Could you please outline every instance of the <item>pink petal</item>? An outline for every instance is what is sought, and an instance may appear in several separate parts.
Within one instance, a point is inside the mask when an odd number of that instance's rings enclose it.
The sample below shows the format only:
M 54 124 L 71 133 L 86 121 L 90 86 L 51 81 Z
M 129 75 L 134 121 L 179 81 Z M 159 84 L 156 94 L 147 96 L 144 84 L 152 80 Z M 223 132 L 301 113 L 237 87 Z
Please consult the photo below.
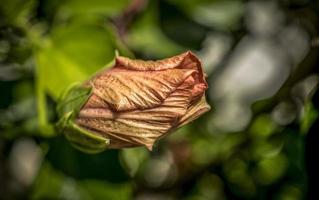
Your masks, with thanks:
M 139 71 L 131 71 L 116 69 L 112 69 L 98 76 L 92 81 L 93 91 L 94 94 L 102 99 L 115 111 L 124 111 L 138 109 L 145 109 L 154 107 L 160 105 L 170 94 L 174 92 L 179 85 L 181 85 L 188 76 L 192 75 L 196 71 L 189 69 L 170 69 L 163 71 L 149 71 L 145 72 Z

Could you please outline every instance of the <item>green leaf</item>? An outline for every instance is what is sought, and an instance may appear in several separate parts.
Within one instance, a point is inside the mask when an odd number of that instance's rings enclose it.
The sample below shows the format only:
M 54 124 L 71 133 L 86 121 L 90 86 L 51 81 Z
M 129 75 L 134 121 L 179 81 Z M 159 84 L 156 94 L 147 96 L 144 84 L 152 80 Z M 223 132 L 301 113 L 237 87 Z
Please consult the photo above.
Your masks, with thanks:
M 88 24 L 74 23 L 76 24 L 61 25 L 54 28 L 51 34 L 47 39 L 42 41 L 42 47 L 36 51 L 37 71 L 38 84 L 47 91 L 51 97 L 56 100 L 67 87 L 76 82 L 81 82 L 89 78 L 97 71 L 113 60 L 116 48 L 120 47 L 121 54 L 129 52 L 121 46 L 119 44 L 111 28 L 98 26 L 97 24 Z
M 82 23 L 75 22 L 75 23 L 56 26 L 52 32 L 51 37 L 51 41 L 53 45 L 53 48 L 57 50 L 61 54 L 66 57 L 74 63 L 74 65 L 85 73 L 86 78 L 87 78 L 106 64 L 110 62 L 114 57 L 114 52 L 117 47 L 115 42 L 115 38 L 111 30 L 98 24 Z
M 90 75 L 84 71 L 81 67 L 77 65 L 69 58 L 56 49 L 52 47 L 46 47 L 37 52 L 36 57 L 38 67 L 37 70 L 38 85 L 40 85 L 40 88 L 46 90 L 55 100 L 59 97 L 66 87 L 76 82 L 83 81 Z

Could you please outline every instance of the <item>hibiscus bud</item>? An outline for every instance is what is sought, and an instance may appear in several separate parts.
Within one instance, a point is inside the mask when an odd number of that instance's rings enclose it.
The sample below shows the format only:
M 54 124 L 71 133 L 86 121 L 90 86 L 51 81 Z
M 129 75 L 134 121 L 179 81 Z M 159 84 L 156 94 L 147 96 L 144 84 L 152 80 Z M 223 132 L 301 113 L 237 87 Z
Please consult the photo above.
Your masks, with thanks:
M 140 146 L 146 146 L 150 151 L 155 141 L 198 117 L 209 110 L 210 106 L 206 102 L 204 93 L 207 88 L 207 85 L 200 61 L 192 52 L 187 52 L 167 59 L 156 61 L 133 60 L 120 56 L 115 58 L 115 64 L 111 69 L 107 69 L 99 73 L 83 84 L 75 86 L 66 93 L 62 98 L 58 106 L 58 112 L 61 119 L 58 125 L 62 128 L 65 135 L 78 149 L 88 152 L 97 152 L 109 148 L 120 148 Z

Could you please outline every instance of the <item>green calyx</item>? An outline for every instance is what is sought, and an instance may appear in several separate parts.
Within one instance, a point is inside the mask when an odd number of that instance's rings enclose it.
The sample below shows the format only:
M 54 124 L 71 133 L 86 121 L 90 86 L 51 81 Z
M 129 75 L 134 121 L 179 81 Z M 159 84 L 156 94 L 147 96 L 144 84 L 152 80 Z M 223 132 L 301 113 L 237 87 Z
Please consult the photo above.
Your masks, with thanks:
M 108 147 L 109 143 L 108 139 L 93 133 L 89 131 L 78 126 L 74 121 L 80 110 L 89 98 L 91 94 L 91 87 L 84 87 L 78 84 L 71 87 L 63 94 L 58 103 L 57 107 L 57 111 L 59 118 L 57 125 L 58 130 L 64 134 L 67 139 L 71 142 L 72 146 L 81 151 L 88 153 L 96 153 L 100 152 L 104 150 Z

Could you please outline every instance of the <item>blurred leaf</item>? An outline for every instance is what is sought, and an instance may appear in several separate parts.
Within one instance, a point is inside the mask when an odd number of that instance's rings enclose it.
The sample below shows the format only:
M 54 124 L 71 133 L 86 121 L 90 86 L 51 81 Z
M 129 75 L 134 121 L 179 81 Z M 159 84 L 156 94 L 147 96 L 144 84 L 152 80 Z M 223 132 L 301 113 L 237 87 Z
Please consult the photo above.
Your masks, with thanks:
M 242 2 L 234 0 L 230 1 L 228 0 L 226 1 L 219 1 L 215 2 L 205 5 L 201 5 L 196 8 L 191 14 L 195 21 L 196 21 L 201 24 L 212 27 L 222 29 L 233 29 L 239 24 L 240 20 L 243 15 L 244 11 L 244 5 Z M 227 12 L 224 11 L 227 10 Z
M 122 200 L 127 200 L 132 199 L 132 189 L 130 185 L 131 184 L 113 184 L 105 182 L 92 180 L 87 180 L 89 181 L 81 181 L 81 185 L 86 191 L 89 195 L 92 200 L 99 199 L 108 199 L 113 200 L 111 199 Z
M 223 181 L 217 175 L 213 174 L 203 174 L 205 175 L 201 177 L 196 184 L 195 188 L 191 195 L 186 199 L 189 200 L 205 200 L 212 199 L 225 200 L 226 198 L 224 192 L 224 188 Z
M 31 194 L 31 199 L 52 199 L 85 200 L 108 199 L 117 199 L 122 200 L 131 199 L 131 189 L 130 184 L 126 183 L 122 184 L 114 184 L 103 181 L 91 180 L 78 181 L 58 171 L 52 167 L 49 163 L 45 162 L 42 167 L 38 176 L 33 186 Z
M 266 114 L 262 114 L 264 115 L 260 115 L 255 118 L 251 126 L 250 127 L 250 135 L 251 133 L 253 137 L 260 138 L 266 138 L 272 134 L 273 134 L 276 129 L 276 124 L 275 124 L 270 116 Z
M 166 0 L 175 5 L 182 10 L 186 14 L 197 22 L 201 24 L 215 28 L 226 30 L 235 28 L 239 24 L 240 20 L 244 13 L 244 5 L 241 1 L 237 0 L 187 0 L 183 1 L 173 0 Z
M 130 175 L 131 176 L 135 176 L 141 166 L 149 156 L 149 154 L 145 148 L 133 148 L 129 149 L 123 149 L 120 153 L 120 155 L 121 163 Z
M 122 183 L 128 181 L 128 176 L 121 164 L 119 160 L 119 151 L 110 149 L 101 153 L 97 154 L 89 154 L 83 153 L 77 150 L 71 146 L 69 142 L 61 137 L 55 137 L 49 141 L 50 148 L 47 154 L 47 159 L 51 162 L 52 166 L 70 176 L 74 178 L 83 180 L 88 179 L 92 179 L 108 181 L 114 183 Z
M 300 123 L 300 129 L 301 133 L 306 134 L 313 123 L 317 118 L 319 114 L 317 110 L 316 110 L 314 106 L 311 102 L 307 102 L 304 107 L 304 111 L 303 116 Z
M 255 140 L 254 140 L 250 146 L 251 150 L 250 151 L 250 157 L 254 160 L 259 160 L 268 157 L 272 157 L 278 154 L 282 151 L 284 145 L 282 139 L 278 138 L 280 139 L 274 140 L 276 139 L 268 140 L 264 140 L 260 138 L 259 138 Z
M 51 37 L 51 41 L 54 48 L 74 63 L 78 69 L 78 70 L 82 70 L 86 77 L 87 78 L 106 64 L 110 62 L 114 57 L 114 52 L 116 48 L 115 39 L 112 34 L 110 30 L 104 27 L 93 24 L 89 24 L 73 23 L 64 25 L 56 26 L 52 32 Z M 79 82 L 82 79 L 79 77 Z
M 39 126 L 43 135 L 47 136 L 53 134 L 53 128 L 48 122 L 48 118 L 46 100 L 46 90 L 56 100 L 61 94 L 65 87 L 67 87 L 75 82 L 80 81 L 84 81 L 86 77 L 86 73 L 82 70 L 75 64 L 62 54 L 58 51 L 51 47 L 46 47 L 37 52 L 36 56 L 37 64 L 37 81 L 36 83 L 38 112 Z
M 34 126 L 34 121 L 36 118 L 36 113 L 34 113 L 36 106 L 35 98 L 32 95 L 31 97 L 27 97 L 10 106 L 5 112 L 3 110 L 0 116 L 0 126 L 4 127 L 8 130 L 2 132 L 4 137 L 9 138 L 13 138 L 17 136 L 25 135 L 29 133 L 33 133 L 35 131 Z M 16 124 L 20 124 L 17 127 Z
M 50 199 L 58 199 L 64 178 L 63 174 L 57 172 L 53 170 L 51 166 L 47 163 L 44 163 L 42 166 L 37 178 L 36 179 L 34 184 L 33 187 L 31 195 L 31 199 L 45 199 L 43 198 Z
M 254 172 L 256 178 L 258 182 L 262 184 L 267 185 L 271 184 L 278 180 L 285 172 L 287 168 L 288 164 L 287 157 L 283 154 L 278 154 L 274 156 L 266 158 L 260 161 L 257 166 Z
M 69 14 L 78 14 L 83 15 L 101 14 L 109 16 L 112 16 L 120 14 L 123 11 L 124 7 L 125 9 L 130 1 L 131 0 L 115 0 L 117 1 L 111 0 L 93 0 L 89 1 L 77 0 L 68 0 L 63 3 L 62 8 L 62 12 Z
M 297 200 L 304 199 L 302 193 L 301 188 L 295 185 L 285 185 L 281 187 L 280 190 L 276 196 L 275 200 Z
M 205 165 L 210 163 L 215 162 L 223 161 L 229 159 L 230 156 L 235 153 L 235 149 L 240 145 L 242 144 L 245 138 L 244 137 L 242 133 L 230 133 L 227 135 L 221 135 L 214 137 L 211 136 L 207 138 L 201 137 L 202 138 L 193 139 L 192 142 L 192 158 L 195 164 L 201 165 Z
M 207 34 L 207 29 L 209 28 L 203 26 L 198 23 L 194 22 L 190 17 L 186 15 L 179 9 L 169 4 L 164 1 L 160 1 L 159 6 L 159 23 L 161 28 L 164 33 L 168 37 L 176 43 L 181 45 L 186 48 L 193 50 L 199 50 L 202 46 L 205 38 Z
M 223 169 L 226 177 L 231 184 L 232 189 L 241 196 L 247 197 L 244 199 L 249 199 L 256 194 L 256 187 L 254 182 L 249 172 L 248 163 L 243 160 L 237 158 L 233 158 L 233 159 L 228 160 L 225 164 Z
M 134 49 L 142 53 L 147 56 L 162 58 L 171 56 L 179 53 L 185 50 L 180 46 L 172 41 L 164 35 L 159 26 L 158 15 L 156 4 L 152 1 L 141 17 L 137 19 L 135 23 L 132 26 L 127 39 L 128 44 Z
M 182 1 L 178 0 L 165 0 L 175 5 L 176 6 L 177 6 L 185 11 L 189 12 L 194 9 L 199 5 L 207 4 L 209 3 L 219 1 L 217 0 L 186 0 Z
M 194 163 L 198 165 L 206 165 L 211 162 L 214 161 L 216 161 L 219 157 L 218 145 L 215 145 L 214 142 L 208 140 L 202 139 L 198 139 L 194 141 L 193 140 L 192 149 L 192 158 Z
M 46 47 L 37 53 L 37 59 L 38 69 L 37 73 L 38 83 L 39 87 L 44 90 L 47 90 L 52 97 L 56 99 L 60 96 L 63 90 L 69 85 L 79 81 L 83 81 L 90 76 L 87 73 L 66 56 L 56 49 L 52 47 Z
M 37 78 L 41 87 L 48 91 L 51 96 L 56 99 L 60 96 L 62 91 L 71 84 L 77 82 L 81 82 L 87 79 L 108 63 L 112 61 L 115 55 L 115 49 L 118 48 L 122 52 L 127 53 L 126 49 L 119 45 L 119 43 L 112 32 L 111 28 L 104 27 L 92 24 L 80 24 L 76 23 L 72 24 L 61 25 L 54 28 L 50 37 L 41 42 L 43 47 L 36 51 L 36 59 L 38 67 Z
M 30 17 L 32 9 L 33 9 L 37 1 L 33 0 L 1 0 L 0 7 L 0 12 L 1 14 L 1 10 L 4 14 L 4 18 L 0 19 L 0 26 L 3 21 L 1 20 L 5 20 L 4 23 L 6 23 L 18 25 L 24 25 L 28 19 L 28 17 Z

